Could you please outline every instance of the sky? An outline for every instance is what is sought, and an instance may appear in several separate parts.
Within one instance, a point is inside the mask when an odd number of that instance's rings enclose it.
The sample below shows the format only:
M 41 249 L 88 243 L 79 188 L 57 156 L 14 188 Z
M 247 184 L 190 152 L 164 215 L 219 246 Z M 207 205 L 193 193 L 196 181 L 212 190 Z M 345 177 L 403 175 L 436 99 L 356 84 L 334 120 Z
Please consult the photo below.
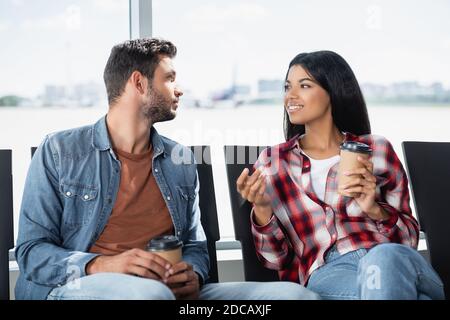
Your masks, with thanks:
M 217 1 L 207 0 L 153 0 L 153 35 L 169 39 L 178 46 L 178 55 L 175 61 L 179 82 L 183 89 L 200 96 L 231 85 L 234 76 L 240 84 L 255 85 L 258 79 L 283 79 L 290 60 L 298 53 L 319 50 L 332 50 L 343 56 L 353 69 L 359 81 L 386 84 L 402 81 L 416 81 L 425 85 L 437 81 L 450 88 L 450 18 L 450 1 L 386 0 L 303 1 L 299 0 L 240 0 Z M 0 95 L 15 94 L 33 97 L 41 93 L 46 84 L 62 85 L 92 82 L 102 83 L 103 69 L 112 46 L 129 38 L 128 0 L 0 0 Z

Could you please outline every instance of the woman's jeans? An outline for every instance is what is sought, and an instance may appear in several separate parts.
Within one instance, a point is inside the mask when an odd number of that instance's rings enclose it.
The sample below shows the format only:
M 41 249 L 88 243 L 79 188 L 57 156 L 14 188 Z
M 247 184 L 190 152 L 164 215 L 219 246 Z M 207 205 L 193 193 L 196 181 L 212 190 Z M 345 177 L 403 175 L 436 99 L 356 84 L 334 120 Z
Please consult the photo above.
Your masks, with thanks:
M 445 299 L 443 285 L 439 277 L 426 260 L 415 250 L 407 246 L 392 243 L 378 245 L 369 250 L 359 249 L 340 256 L 335 247 L 331 248 L 325 258 L 326 264 L 313 272 L 307 284 L 307 288 L 319 294 L 322 299 L 393 299 L 410 300 Z

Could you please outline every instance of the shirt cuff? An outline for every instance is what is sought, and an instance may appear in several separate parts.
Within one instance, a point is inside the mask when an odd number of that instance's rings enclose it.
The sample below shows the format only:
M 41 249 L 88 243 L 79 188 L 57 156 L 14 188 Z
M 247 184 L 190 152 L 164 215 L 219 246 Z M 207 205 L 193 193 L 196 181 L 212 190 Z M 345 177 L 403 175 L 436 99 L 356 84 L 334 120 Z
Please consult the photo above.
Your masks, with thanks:
M 86 269 L 87 266 L 89 262 L 90 262 L 95 258 L 101 254 L 91 253 L 84 253 L 81 256 L 77 255 L 77 260 L 75 264 L 80 268 L 80 277 L 82 277 L 87 276 Z
M 254 208 L 252 208 L 250 216 L 251 222 L 252 225 L 255 230 L 260 233 L 273 233 L 277 226 L 276 218 L 274 214 L 272 214 L 272 216 L 268 222 L 264 225 L 261 225 L 263 226 L 257 224 L 255 218 Z
M 199 286 L 200 290 L 202 288 L 204 284 L 204 280 L 201 274 L 195 271 L 193 271 L 197 274 L 198 278 Z
M 384 233 L 388 233 L 397 223 L 399 217 L 398 216 L 398 211 L 388 204 L 382 202 L 378 202 L 378 203 L 384 211 L 385 211 L 389 214 L 389 218 L 384 220 L 375 220 L 375 221 L 380 232 Z
M 208 280 L 209 275 L 206 272 L 206 276 L 199 267 L 195 264 L 191 263 L 192 267 L 194 272 L 198 274 L 199 278 L 199 283 L 203 285 L 204 284 L 206 280 Z M 190 263 L 189 261 L 188 263 Z
M 99 255 L 99 254 L 80 252 L 76 252 L 71 255 L 68 260 L 67 265 L 67 272 L 62 275 L 62 281 L 56 286 L 60 287 L 68 283 L 68 282 L 76 280 L 82 277 L 87 276 L 86 269 L 87 264 L 93 259 Z

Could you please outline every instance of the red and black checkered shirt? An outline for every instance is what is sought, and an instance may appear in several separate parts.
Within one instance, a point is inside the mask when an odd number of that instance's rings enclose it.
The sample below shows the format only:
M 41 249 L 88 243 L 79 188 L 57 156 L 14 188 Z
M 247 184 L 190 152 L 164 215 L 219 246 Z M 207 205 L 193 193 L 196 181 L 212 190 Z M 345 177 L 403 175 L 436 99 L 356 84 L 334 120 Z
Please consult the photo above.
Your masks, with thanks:
M 411 212 L 407 177 L 402 165 L 389 141 L 383 137 L 372 135 L 356 136 L 346 132 L 344 141 L 357 141 L 370 145 L 373 151 L 371 159 L 374 165 L 373 173 L 377 178 L 376 201 L 390 216 L 389 220 L 377 221 L 369 218 L 360 208 L 354 199 L 339 195 L 337 191 L 337 175 L 338 163 L 328 171 L 324 202 L 319 199 L 312 188 L 310 172 L 311 162 L 299 146 L 297 136 L 282 144 L 264 150 L 255 164 L 255 168 L 263 167 L 266 175 L 266 192 L 270 195 L 274 214 L 269 222 L 263 226 L 256 225 L 252 216 L 252 230 L 258 256 L 265 266 L 279 271 L 280 280 L 293 281 L 306 284 L 311 273 L 324 263 L 324 256 L 328 249 L 335 245 L 339 253 L 343 254 L 362 248 L 370 248 L 380 243 L 392 242 L 404 244 L 416 248 L 418 243 L 419 227 Z

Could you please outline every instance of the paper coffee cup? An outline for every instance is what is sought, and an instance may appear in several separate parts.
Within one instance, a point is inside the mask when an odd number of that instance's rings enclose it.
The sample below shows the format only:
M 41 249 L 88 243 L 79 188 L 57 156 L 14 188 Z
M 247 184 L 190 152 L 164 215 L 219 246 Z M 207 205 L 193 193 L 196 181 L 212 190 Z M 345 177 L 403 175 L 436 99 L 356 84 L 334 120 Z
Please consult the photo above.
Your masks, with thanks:
M 164 236 L 155 237 L 148 243 L 147 247 L 147 251 L 157 254 L 162 257 L 168 261 L 173 265 L 174 265 L 182 261 L 182 242 L 175 236 L 169 235 Z
M 348 141 L 340 144 L 340 161 L 338 171 L 338 192 L 342 195 L 339 187 L 349 182 L 349 181 L 356 176 L 347 176 L 342 173 L 359 168 L 363 168 L 364 164 L 357 160 L 357 156 L 367 159 L 371 156 L 372 150 L 368 145 L 363 143 L 352 141 Z M 350 195 L 353 197 L 357 196 L 359 195 L 355 193 Z

